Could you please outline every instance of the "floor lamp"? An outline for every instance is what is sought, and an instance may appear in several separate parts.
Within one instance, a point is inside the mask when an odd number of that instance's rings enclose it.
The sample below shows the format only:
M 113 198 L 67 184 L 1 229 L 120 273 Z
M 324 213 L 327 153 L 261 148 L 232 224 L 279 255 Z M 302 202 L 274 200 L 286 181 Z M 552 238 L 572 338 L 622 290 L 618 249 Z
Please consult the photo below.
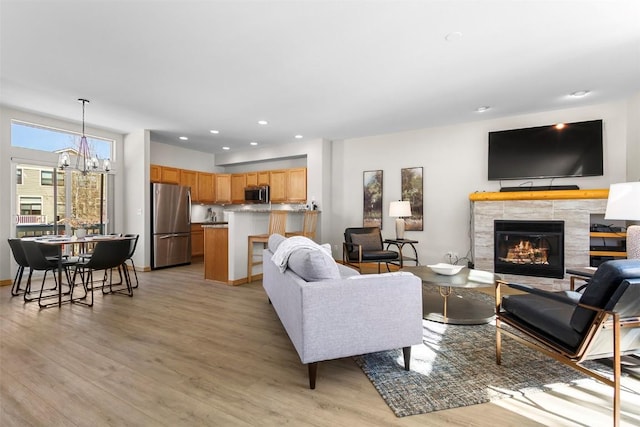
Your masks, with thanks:
M 632 182 L 611 184 L 606 208 L 605 219 L 614 220 L 640 221 L 640 181 L 638 182 Z M 640 225 L 628 225 L 627 230 L 626 245 L 627 259 L 640 259 Z

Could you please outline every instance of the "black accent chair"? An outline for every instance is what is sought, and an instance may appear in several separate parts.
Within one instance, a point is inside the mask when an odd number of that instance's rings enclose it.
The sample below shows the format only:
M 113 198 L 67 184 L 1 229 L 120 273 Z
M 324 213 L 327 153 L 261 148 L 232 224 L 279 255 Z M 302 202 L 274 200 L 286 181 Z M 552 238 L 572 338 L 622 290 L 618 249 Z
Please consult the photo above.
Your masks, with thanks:
M 37 299 L 40 307 L 42 308 L 54 305 L 58 305 L 60 301 L 44 304 L 41 301 L 51 298 L 57 297 L 61 300 L 62 290 L 62 284 L 58 282 L 58 278 L 54 270 L 59 268 L 58 256 L 48 255 L 54 252 L 50 249 L 53 248 L 57 254 L 58 250 L 55 246 L 48 245 L 35 241 L 21 241 L 21 245 L 25 255 L 30 271 L 24 294 L 24 300 L 27 302 Z M 42 282 L 39 294 L 37 298 L 31 296 L 31 285 L 32 273 L 35 271 L 44 271 Z M 64 271 L 69 287 L 69 291 L 63 294 L 70 294 L 73 285 L 70 273 L 70 269 L 77 261 L 63 257 L 60 263 Z M 54 271 L 54 275 L 55 288 L 45 289 L 45 283 L 48 271 Z M 58 287 L 58 293 L 44 295 L 44 291 L 54 290 Z
M 96 287 L 93 283 L 93 271 L 104 270 L 103 284 L 99 287 L 102 289 L 103 294 L 114 293 L 123 293 L 129 296 L 133 296 L 133 292 L 129 275 L 125 265 L 124 264 L 129 255 L 131 244 L 129 239 L 107 240 L 97 242 L 90 257 L 79 260 L 76 264 L 73 280 L 74 284 L 78 274 L 80 275 L 84 292 L 84 296 L 72 298 L 72 302 L 88 306 L 93 306 L 94 300 L 93 292 Z M 124 279 L 124 288 L 113 289 L 112 272 L 113 269 L 119 269 L 122 267 Z M 107 276 L 107 271 L 109 274 L 109 281 L 108 285 L 106 284 Z M 85 301 L 90 293 L 91 297 L 89 302 Z
M 541 352 L 613 388 L 613 411 L 614 425 L 618 427 L 620 420 L 620 384 L 622 356 L 640 352 L 640 260 L 627 259 L 608 261 L 600 265 L 581 293 L 572 291 L 550 292 L 523 285 L 500 282 L 496 285 L 496 361 L 501 365 L 501 335 L 506 335 L 525 345 Z M 582 364 L 585 360 L 612 358 L 613 375 L 609 376 L 591 369 Z M 501 285 L 524 292 L 524 294 L 501 296 Z M 505 324 L 514 328 L 517 332 L 504 328 Z
M 399 252 L 383 249 L 383 242 L 380 229 L 379 227 L 365 227 L 355 228 L 345 228 L 343 247 L 343 264 L 356 267 L 360 272 L 362 263 L 378 263 L 378 273 L 380 273 L 380 264 L 385 262 L 388 272 L 390 262 L 399 260 Z

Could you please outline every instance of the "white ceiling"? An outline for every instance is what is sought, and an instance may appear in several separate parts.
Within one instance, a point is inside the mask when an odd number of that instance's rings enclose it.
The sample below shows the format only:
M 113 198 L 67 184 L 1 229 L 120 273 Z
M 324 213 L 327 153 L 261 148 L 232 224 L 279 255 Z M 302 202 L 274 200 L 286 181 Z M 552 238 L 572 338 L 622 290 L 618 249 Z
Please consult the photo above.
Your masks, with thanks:
M 76 98 L 87 98 L 86 124 L 125 133 L 141 129 L 152 129 L 153 140 L 216 153 L 225 144 L 233 150 L 248 150 L 250 140 L 261 146 L 294 142 L 296 133 L 308 138 L 344 139 L 589 104 L 624 98 L 640 90 L 640 1 L 457 1 L 267 1 L 194 1 L 0 0 L 1 104 L 79 122 L 82 109 Z M 581 98 L 568 97 L 569 92 L 586 89 L 592 92 Z M 446 35 L 457 32 L 462 36 L 447 42 Z M 492 106 L 487 112 L 477 113 L 476 107 Z M 270 121 L 266 127 L 256 124 L 261 118 Z M 186 143 L 177 139 L 181 134 L 190 138 Z M 209 129 L 219 129 L 219 135 L 211 135 Z

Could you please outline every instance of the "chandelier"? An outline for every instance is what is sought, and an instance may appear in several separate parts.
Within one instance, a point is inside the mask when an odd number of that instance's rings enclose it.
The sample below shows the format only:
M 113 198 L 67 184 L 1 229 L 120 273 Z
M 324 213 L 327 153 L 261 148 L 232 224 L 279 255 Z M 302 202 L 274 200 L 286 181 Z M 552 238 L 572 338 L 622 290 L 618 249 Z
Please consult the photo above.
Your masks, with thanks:
M 75 167 L 72 168 L 79 171 L 83 174 L 86 174 L 90 172 L 109 172 L 111 168 L 109 159 L 104 159 L 101 164 L 97 154 L 92 154 L 85 135 L 85 104 L 90 102 L 89 100 L 81 98 L 77 100 L 82 103 L 82 134 L 76 156 Z M 71 157 L 69 152 L 65 151 L 59 154 L 58 165 L 61 170 L 71 168 Z

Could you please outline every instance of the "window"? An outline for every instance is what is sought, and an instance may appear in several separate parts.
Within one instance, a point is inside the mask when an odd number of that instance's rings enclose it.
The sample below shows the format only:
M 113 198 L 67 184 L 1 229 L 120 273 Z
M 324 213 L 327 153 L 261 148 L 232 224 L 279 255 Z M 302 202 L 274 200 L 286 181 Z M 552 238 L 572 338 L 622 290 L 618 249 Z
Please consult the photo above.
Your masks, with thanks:
M 18 185 L 24 184 L 23 183 L 22 179 L 23 171 L 21 168 L 17 168 L 16 171 L 16 181 Z
M 43 170 L 41 171 L 40 172 L 40 179 L 41 185 L 46 186 L 52 186 L 53 184 L 53 172 L 50 170 Z
M 77 133 L 42 127 L 36 125 L 13 120 L 11 124 L 11 142 L 12 146 L 32 149 L 50 152 L 58 152 L 69 150 L 73 152 L 77 152 L 79 148 L 81 135 Z M 100 159 L 114 159 L 113 151 L 114 141 L 95 137 L 87 136 L 87 140 L 91 153 L 95 154 Z
M 42 197 L 34 197 L 20 196 L 20 215 L 42 215 Z

